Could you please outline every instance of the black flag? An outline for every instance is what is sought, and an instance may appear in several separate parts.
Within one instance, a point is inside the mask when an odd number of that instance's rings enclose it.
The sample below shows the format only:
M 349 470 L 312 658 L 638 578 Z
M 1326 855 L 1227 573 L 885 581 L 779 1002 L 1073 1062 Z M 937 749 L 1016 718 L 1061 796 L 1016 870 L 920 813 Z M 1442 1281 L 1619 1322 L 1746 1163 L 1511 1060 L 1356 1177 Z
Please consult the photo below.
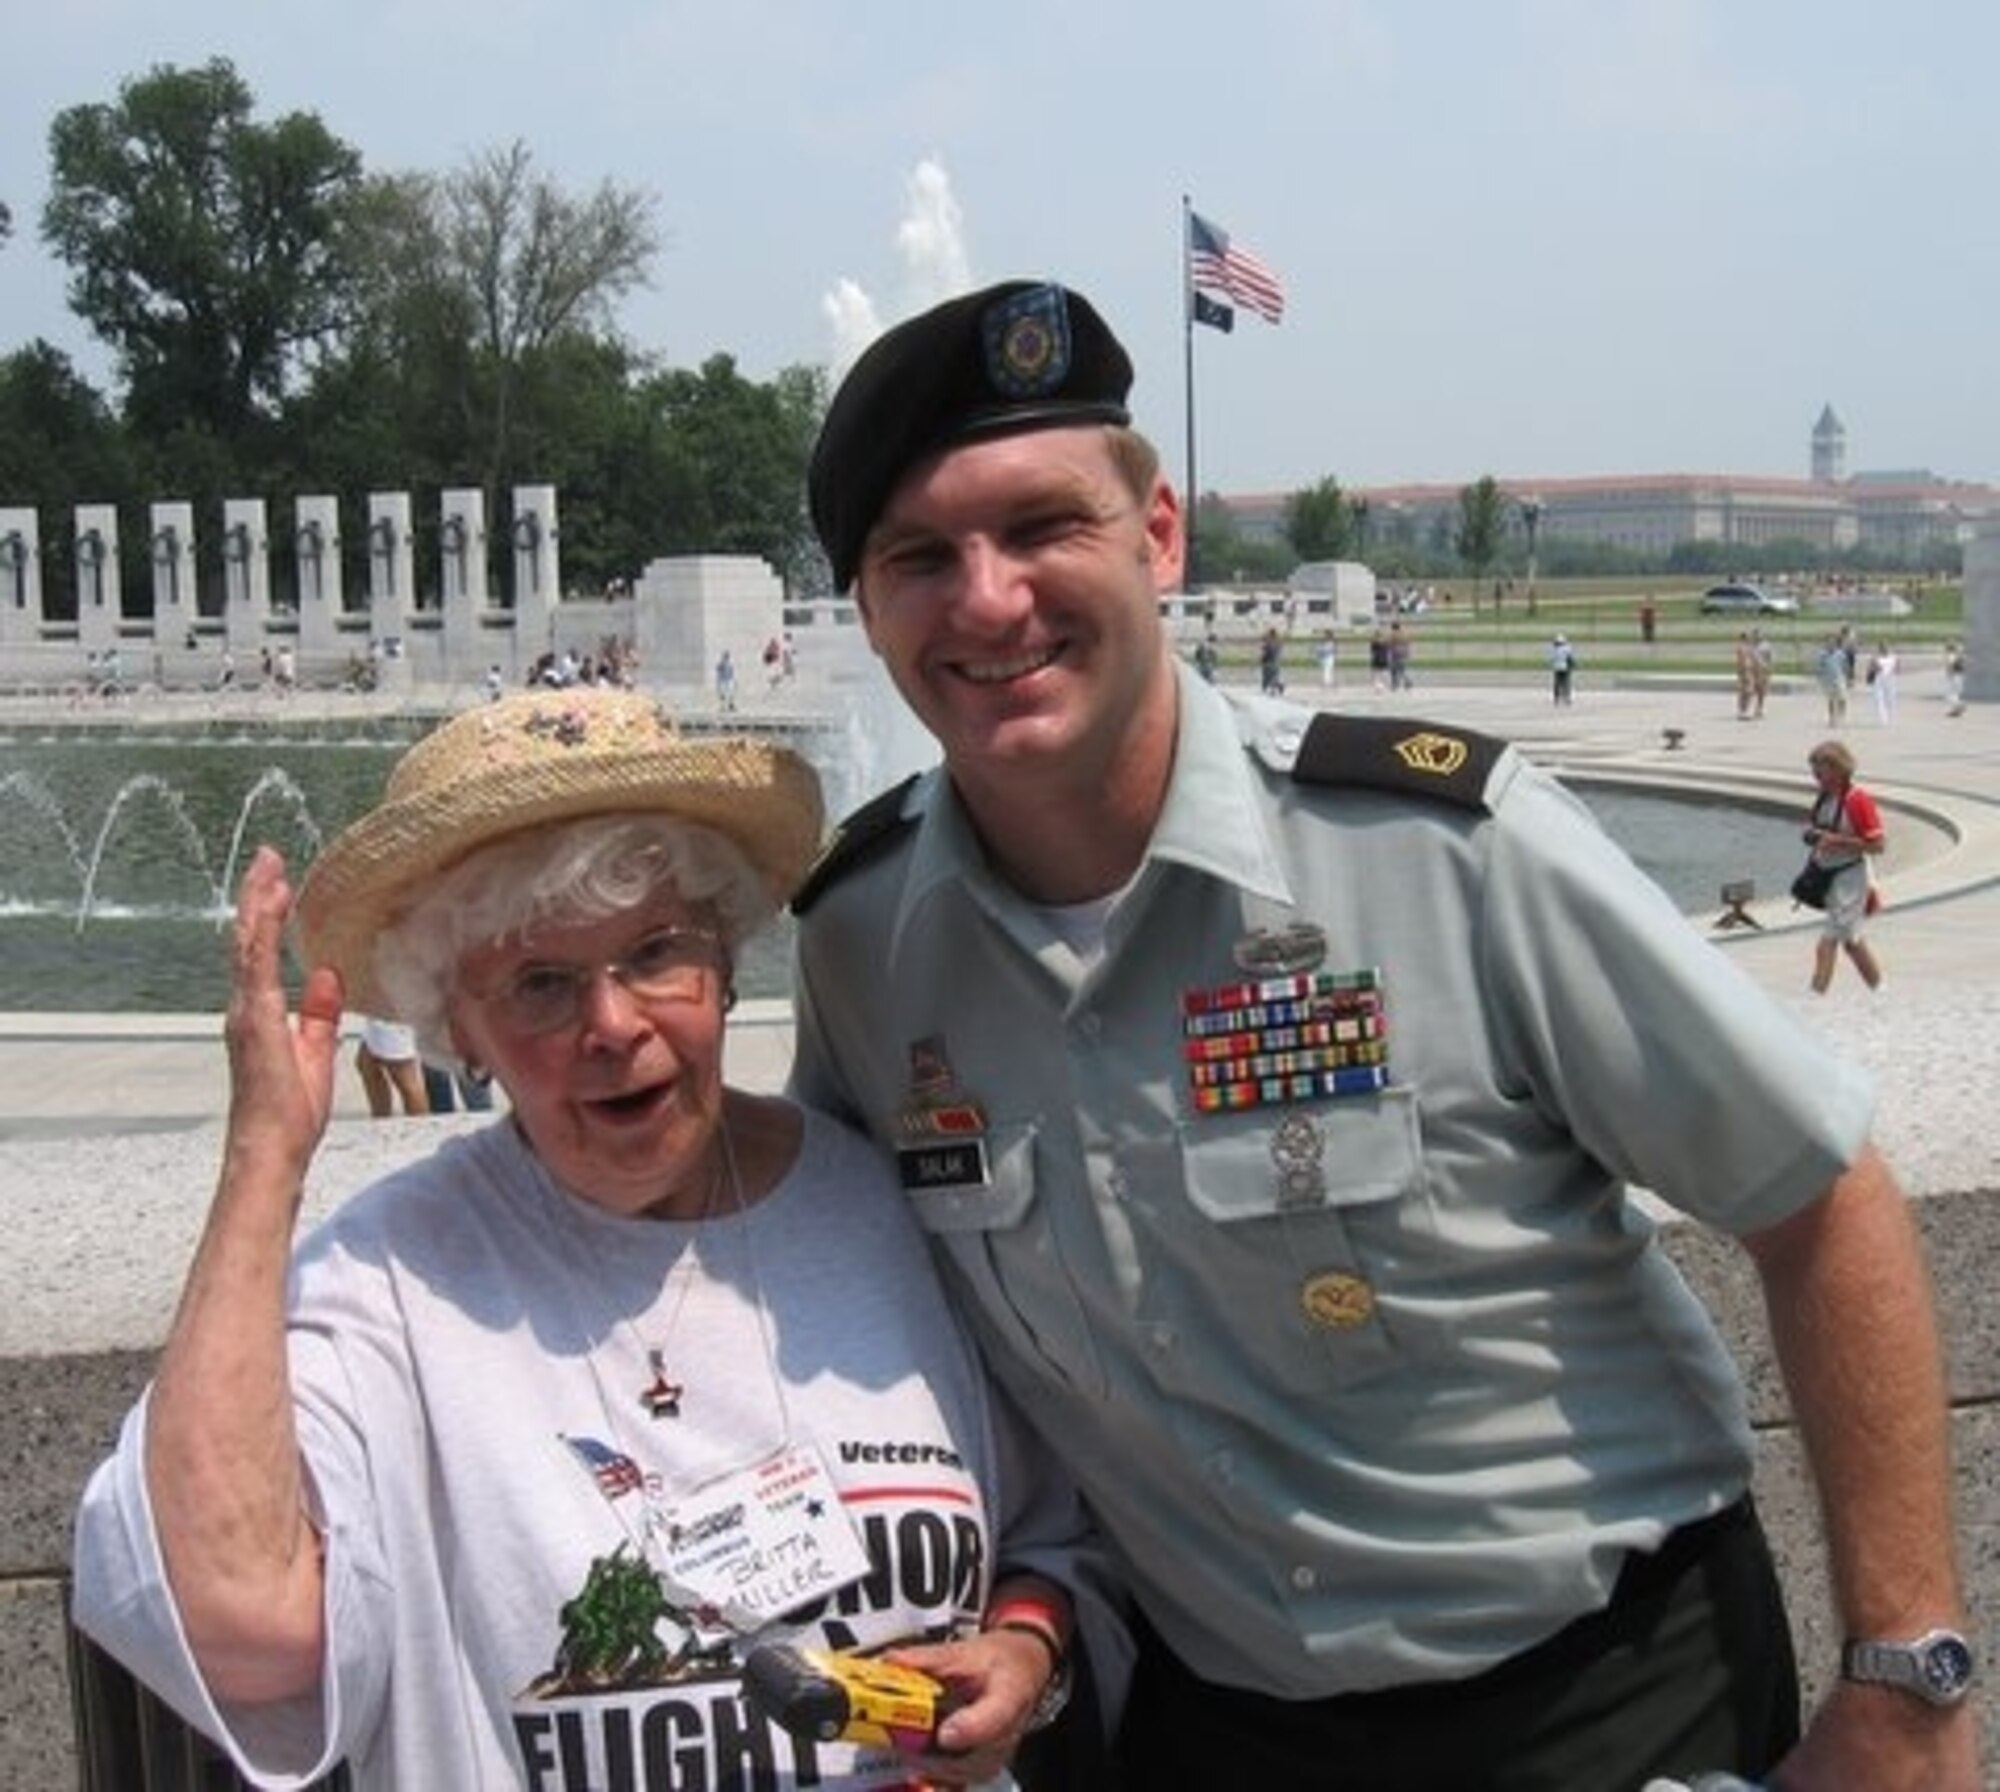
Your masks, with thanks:
M 1234 310 L 1231 305 L 1214 299 L 1199 291 L 1194 291 L 1191 295 L 1193 308 L 1192 315 L 1195 323 L 1209 326 L 1225 333 L 1233 332 Z

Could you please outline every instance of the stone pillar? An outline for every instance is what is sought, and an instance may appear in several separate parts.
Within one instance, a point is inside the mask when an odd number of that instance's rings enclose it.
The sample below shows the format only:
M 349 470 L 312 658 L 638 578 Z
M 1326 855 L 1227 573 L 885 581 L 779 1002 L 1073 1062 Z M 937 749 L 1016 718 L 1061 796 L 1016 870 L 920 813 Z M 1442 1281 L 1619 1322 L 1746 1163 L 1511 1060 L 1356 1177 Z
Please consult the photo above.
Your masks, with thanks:
M 44 613 L 38 514 L 34 508 L 0 507 L 0 646 L 39 642 Z
M 415 609 L 414 558 L 411 540 L 411 502 L 408 492 L 373 492 L 369 493 L 368 588 L 371 645 L 376 652 L 377 674 L 382 689 L 407 691 L 412 684 L 411 619 Z
M 226 651 L 238 660 L 259 655 L 266 638 L 271 618 L 270 548 L 266 503 L 260 498 L 225 499 L 223 509 L 224 634 Z
M 76 505 L 74 514 L 77 635 L 79 648 L 86 656 L 117 649 L 122 612 L 117 511 L 115 505 Z
M 440 551 L 444 677 L 451 682 L 477 677 L 486 663 L 481 640 L 481 621 L 488 604 L 488 546 L 483 491 L 475 488 L 444 489 L 440 499 Z
M 194 506 L 182 501 L 155 502 L 149 506 L 149 555 L 153 604 L 153 636 L 155 649 L 183 650 L 198 613 L 198 595 L 195 582 Z
M 1966 665 L 1965 695 L 1968 701 L 2000 701 L 2000 518 L 1989 518 L 1980 523 L 1964 550 L 1964 610 Z
M 561 598 L 555 487 L 547 485 L 514 487 L 511 531 L 515 654 L 526 665 L 553 645 L 552 611 Z
M 294 551 L 296 560 L 298 603 L 298 651 L 301 659 L 316 662 L 323 671 L 338 663 L 343 651 L 337 625 L 343 608 L 341 551 L 337 498 L 322 496 L 299 496 L 295 501 Z

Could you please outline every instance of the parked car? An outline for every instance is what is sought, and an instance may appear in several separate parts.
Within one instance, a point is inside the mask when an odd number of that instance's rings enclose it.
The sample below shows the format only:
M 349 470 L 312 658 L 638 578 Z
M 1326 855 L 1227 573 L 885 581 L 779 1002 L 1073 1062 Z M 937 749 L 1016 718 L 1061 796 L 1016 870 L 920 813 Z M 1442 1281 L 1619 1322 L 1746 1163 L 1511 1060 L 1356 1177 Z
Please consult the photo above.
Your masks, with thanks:
M 1702 614 L 1739 614 L 1772 615 L 1797 613 L 1799 606 L 1798 599 L 1788 594 L 1770 592 L 1755 584 L 1731 581 L 1710 587 L 1702 596 L 1699 607 Z

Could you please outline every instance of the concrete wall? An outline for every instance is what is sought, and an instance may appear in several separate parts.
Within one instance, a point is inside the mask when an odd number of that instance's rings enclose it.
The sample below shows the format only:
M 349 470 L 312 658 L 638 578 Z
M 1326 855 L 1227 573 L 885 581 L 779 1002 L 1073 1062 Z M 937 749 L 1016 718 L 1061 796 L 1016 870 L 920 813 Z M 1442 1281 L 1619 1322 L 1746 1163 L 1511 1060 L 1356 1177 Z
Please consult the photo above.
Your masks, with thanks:
M 53 1788 L 76 1784 L 63 1618 L 72 1508 L 84 1480 L 142 1385 L 207 1200 L 217 1134 L 207 1127 L 187 1132 L 0 1144 L 0 1221 L 17 1244 L 16 1292 L 0 1312 L 0 1455 L 9 1494 L 0 1503 L 0 1787 Z M 1924 1197 L 1917 1205 L 1936 1269 L 1948 1338 L 1965 1553 L 1979 1633 L 1991 1662 L 2000 1593 L 2000 1430 L 1994 1403 L 2000 1361 L 2000 1201 L 1988 1192 Z M 1743 1363 L 1763 1441 L 1757 1490 L 1781 1557 L 1809 1688 L 1823 1686 L 1835 1658 L 1811 1503 L 1750 1276 L 1736 1248 L 1686 1225 L 1670 1228 L 1670 1249 L 1720 1320 Z M 477 1123 L 461 1119 L 339 1123 L 332 1128 L 308 1189 L 309 1220 L 379 1173 L 387 1160 L 425 1148 L 441 1128 Z M 732 1047 L 732 1078 L 755 1084 L 781 1062 L 787 1038 L 772 1033 Z M 1988 1768 L 2000 1771 L 2000 1739 L 1990 1667 L 1984 1703 Z

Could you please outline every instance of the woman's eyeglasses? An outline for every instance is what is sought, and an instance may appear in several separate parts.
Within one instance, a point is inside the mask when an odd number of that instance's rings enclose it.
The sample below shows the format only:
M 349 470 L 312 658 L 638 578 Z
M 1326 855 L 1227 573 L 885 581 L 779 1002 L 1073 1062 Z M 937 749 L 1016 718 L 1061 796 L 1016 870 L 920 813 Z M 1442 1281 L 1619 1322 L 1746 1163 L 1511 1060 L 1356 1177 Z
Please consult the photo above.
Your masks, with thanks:
M 493 988 L 472 992 L 477 1000 L 493 1009 L 510 1028 L 525 1034 L 549 1033 L 574 1025 L 581 1013 L 589 990 L 600 973 L 618 983 L 636 1000 L 684 1004 L 701 1000 L 708 993 L 710 975 L 721 968 L 723 955 L 721 938 L 710 930 L 685 927 L 663 927 L 641 937 L 617 959 L 599 966 L 533 961 L 520 965 Z

